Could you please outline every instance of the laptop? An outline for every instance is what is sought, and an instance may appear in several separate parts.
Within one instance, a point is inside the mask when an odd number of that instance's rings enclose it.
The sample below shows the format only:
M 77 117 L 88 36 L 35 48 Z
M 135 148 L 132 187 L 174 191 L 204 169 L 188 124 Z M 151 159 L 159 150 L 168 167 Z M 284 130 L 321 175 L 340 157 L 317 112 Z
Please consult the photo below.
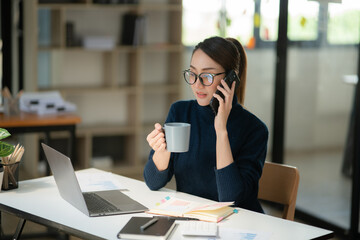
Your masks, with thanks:
M 70 158 L 66 156 L 54 149 L 43 143 L 41 143 L 43 149 L 56 183 L 57 187 L 62 198 L 79 210 L 90 217 L 132 213 L 143 212 L 149 209 L 141 204 L 120 191 L 121 190 L 111 190 L 91 192 L 82 192 L 72 165 Z

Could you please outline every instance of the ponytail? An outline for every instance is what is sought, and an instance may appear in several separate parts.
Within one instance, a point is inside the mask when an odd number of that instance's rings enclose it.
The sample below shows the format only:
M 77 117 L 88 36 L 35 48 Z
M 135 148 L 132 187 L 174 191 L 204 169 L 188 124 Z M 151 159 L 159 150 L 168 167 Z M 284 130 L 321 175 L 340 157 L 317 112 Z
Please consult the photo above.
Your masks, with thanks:
M 244 107 L 245 95 L 246 80 L 247 74 L 247 56 L 245 50 L 239 41 L 233 38 L 227 38 L 225 39 L 233 43 L 236 47 L 240 55 L 240 59 L 238 67 L 238 76 L 240 80 L 240 85 L 238 89 L 236 91 L 236 95 L 240 104 Z

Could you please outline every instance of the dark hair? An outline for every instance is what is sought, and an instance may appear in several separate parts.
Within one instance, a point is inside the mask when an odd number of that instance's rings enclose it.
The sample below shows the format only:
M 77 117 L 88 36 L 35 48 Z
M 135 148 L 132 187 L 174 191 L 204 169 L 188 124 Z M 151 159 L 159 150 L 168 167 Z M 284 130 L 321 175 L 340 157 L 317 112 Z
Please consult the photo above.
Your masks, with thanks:
M 205 53 L 212 59 L 219 64 L 228 72 L 231 70 L 235 70 L 237 72 L 240 79 L 240 87 L 236 91 L 235 95 L 236 93 L 239 103 L 244 106 L 245 92 L 246 81 L 247 67 L 247 58 L 245 50 L 239 41 L 233 38 L 224 38 L 215 36 L 215 37 L 208 38 L 201 42 L 196 45 L 193 51 L 193 55 L 196 50 L 201 49 Z

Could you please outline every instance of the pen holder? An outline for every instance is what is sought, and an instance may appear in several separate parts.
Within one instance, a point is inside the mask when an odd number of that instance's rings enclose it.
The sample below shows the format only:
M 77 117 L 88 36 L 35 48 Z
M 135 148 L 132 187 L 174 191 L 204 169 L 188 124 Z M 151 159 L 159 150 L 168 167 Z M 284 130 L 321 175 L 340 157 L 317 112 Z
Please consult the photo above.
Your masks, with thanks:
M 18 188 L 19 170 L 19 166 L 20 162 L 14 162 L 16 163 L 3 164 L 3 175 L 2 186 L 2 190 L 9 190 Z

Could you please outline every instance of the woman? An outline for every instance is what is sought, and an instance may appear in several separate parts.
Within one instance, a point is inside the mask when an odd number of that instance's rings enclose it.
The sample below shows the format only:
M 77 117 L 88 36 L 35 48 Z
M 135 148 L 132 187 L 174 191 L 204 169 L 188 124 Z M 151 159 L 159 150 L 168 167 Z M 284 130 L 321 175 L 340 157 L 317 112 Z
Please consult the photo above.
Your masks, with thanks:
M 193 51 L 189 70 L 184 70 L 184 79 L 190 84 L 196 100 L 179 101 L 172 104 L 166 122 L 186 122 L 191 124 L 191 130 L 189 151 L 185 153 L 171 153 L 166 150 L 165 136 L 159 123 L 155 123 L 155 128 L 147 137 L 147 141 L 152 149 L 147 163 L 144 170 L 144 179 L 150 189 L 155 190 L 162 188 L 175 175 L 177 190 L 217 201 L 234 201 L 236 206 L 259 212 L 264 212 L 257 198 L 258 188 L 258 182 L 261 176 L 267 150 L 268 132 L 266 125 L 255 116 L 243 108 L 246 77 L 247 60 L 245 51 L 240 43 L 235 39 L 230 38 L 212 37 L 200 42 Z M 230 70 L 235 70 L 241 80 L 235 95 L 235 81 L 230 88 L 223 79 Z M 209 104 L 212 97 L 219 99 L 219 108 L 216 117 Z M 219 95 L 214 93 L 218 90 L 225 96 L 223 100 Z

